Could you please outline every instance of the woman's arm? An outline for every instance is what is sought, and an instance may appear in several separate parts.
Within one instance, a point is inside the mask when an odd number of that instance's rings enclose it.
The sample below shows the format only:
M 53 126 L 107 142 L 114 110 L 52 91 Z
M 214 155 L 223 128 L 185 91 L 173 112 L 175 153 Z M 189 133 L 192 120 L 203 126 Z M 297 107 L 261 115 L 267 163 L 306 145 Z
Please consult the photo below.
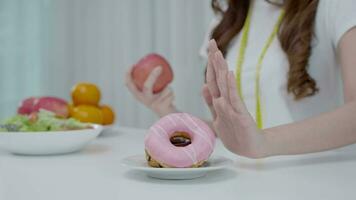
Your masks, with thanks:
M 227 64 L 218 50 L 214 41 L 210 42 L 209 62 L 212 63 L 210 69 L 210 79 L 208 79 L 208 87 L 211 92 L 215 92 L 219 95 L 213 97 L 213 102 L 214 110 L 217 116 L 213 121 L 213 125 L 224 144 L 230 151 L 243 156 L 255 158 L 277 155 L 287 155 L 317 152 L 336 148 L 348 145 L 356 142 L 356 80 L 354 77 L 356 73 L 356 27 L 344 35 L 339 44 L 338 51 L 339 59 L 342 69 L 345 97 L 345 104 L 336 110 L 303 121 L 280 126 L 263 130 L 259 130 L 243 103 L 237 95 L 235 79 L 233 74 L 228 72 Z
M 264 130 L 266 134 L 266 140 L 268 152 L 264 153 L 268 156 L 275 155 L 282 155 L 299 154 L 315 152 L 337 148 L 351 144 L 356 143 L 356 102 L 350 102 L 331 112 L 299 122 L 280 126 Z
M 296 123 L 281 126 L 265 130 L 267 137 L 266 137 L 270 147 L 270 155 L 291 154 L 296 154 L 314 152 L 337 148 L 354 143 L 356 143 L 356 59 L 356 27 L 345 34 L 339 43 L 338 52 L 339 59 L 342 69 L 343 82 L 345 98 L 345 104 L 339 108 L 331 112 Z

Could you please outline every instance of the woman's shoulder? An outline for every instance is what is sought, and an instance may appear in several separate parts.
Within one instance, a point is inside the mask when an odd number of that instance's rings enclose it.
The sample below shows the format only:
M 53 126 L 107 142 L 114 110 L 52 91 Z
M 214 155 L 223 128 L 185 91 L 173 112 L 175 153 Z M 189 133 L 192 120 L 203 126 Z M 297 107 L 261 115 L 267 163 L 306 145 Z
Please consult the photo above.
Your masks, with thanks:
M 319 0 L 318 11 L 319 13 L 325 17 L 325 19 L 329 20 L 338 19 L 339 17 L 343 17 L 347 16 L 352 17 L 356 16 L 356 0 Z
M 326 14 L 335 14 L 339 13 L 341 14 L 345 12 L 345 11 L 352 10 L 354 11 L 356 8 L 356 1 L 354 0 L 319 0 L 319 11 Z
M 356 0 L 319 0 L 318 10 L 317 11 L 316 24 L 316 28 L 322 29 L 323 34 L 327 35 L 331 39 L 334 46 L 337 47 L 338 43 L 342 37 L 347 31 L 356 26 Z

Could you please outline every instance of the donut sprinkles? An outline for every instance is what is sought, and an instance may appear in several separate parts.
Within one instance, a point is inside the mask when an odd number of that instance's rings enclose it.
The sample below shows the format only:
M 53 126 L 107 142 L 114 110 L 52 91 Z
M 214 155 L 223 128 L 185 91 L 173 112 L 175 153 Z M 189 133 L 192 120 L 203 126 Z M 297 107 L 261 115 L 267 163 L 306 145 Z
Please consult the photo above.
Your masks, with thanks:
M 145 138 L 145 147 L 146 159 L 149 166 L 160 168 L 187 168 L 194 167 L 192 168 L 201 167 L 205 163 L 213 151 L 215 144 L 215 134 L 205 122 L 187 113 L 174 113 L 164 117 L 151 126 Z

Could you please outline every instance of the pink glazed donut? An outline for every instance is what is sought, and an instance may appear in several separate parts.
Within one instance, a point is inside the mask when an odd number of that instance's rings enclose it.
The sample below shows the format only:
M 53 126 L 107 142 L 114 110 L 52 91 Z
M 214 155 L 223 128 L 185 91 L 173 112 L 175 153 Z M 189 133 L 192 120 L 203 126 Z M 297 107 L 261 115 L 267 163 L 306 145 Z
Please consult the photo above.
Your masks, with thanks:
M 173 113 L 162 118 L 152 126 L 150 128 L 145 139 L 145 144 L 146 158 L 150 167 L 175 168 L 179 168 L 198 167 L 202 166 L 212 153 L 214 149 L 216 137 L 214 133 L 206 123 L 199 119 L 187 113 Z

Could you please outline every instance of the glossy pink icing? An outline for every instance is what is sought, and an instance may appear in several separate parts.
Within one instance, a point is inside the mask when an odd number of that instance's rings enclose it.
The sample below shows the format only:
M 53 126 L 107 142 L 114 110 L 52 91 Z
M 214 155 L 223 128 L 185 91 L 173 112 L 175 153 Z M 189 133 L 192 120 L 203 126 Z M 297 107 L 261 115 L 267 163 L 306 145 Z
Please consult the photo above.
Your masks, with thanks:
M 145 138 L 145 149 L 153 158 L 159 162 L 169 166 L 182 168 L 191 166 L 201 161 L 207 160 L 213 151 L 215 144 L 215 135 L 208 125 L 201 120 L 187 113 L 173 113 L 162 118 L 157 122 L 151 126 Z M 171 136 L 178 131 L 184 132 L 188 133 L 191 138 L 191 144 L 184 147 L 175 147 L 170 141 Z

